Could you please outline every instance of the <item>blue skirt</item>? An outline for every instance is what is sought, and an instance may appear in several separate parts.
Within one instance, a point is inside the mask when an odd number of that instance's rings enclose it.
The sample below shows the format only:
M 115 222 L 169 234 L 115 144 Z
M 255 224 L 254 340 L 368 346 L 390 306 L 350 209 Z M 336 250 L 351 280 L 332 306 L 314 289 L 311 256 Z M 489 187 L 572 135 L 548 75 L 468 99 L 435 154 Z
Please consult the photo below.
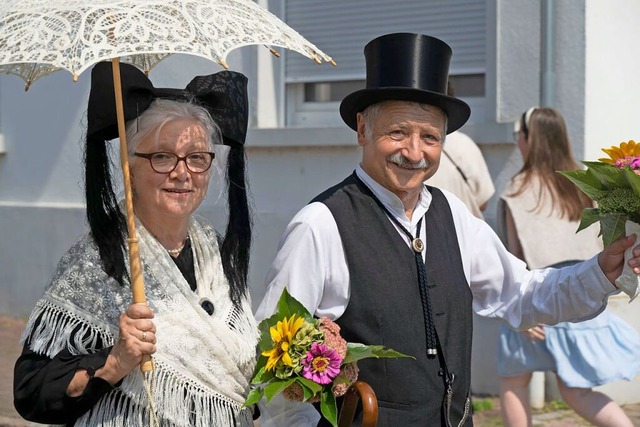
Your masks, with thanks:
M 523 334 L 501 325 L 498 346 L 498 374 L 504 377 L 520 375 L 527 372 L 540 371 L 554 371 L 568 387 L 589 388 L 619 380 L 632 380 L 640 370 L 640 334 L 630 325 L 615 315 L 606 310 L 594 319 L 576 323 L 563 322 L 553 326 L 544 326 L 545 336 L 544 341 L 532 341 Z

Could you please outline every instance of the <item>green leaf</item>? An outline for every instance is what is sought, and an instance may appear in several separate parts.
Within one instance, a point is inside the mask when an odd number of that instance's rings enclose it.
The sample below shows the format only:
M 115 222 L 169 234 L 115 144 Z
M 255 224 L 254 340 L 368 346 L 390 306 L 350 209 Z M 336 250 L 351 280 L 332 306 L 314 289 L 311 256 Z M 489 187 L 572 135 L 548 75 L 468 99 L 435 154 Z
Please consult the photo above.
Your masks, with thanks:
M 294 314 L 295 314 L 308 320 L 313 320 L 313 316 L 309 312 L 299 301 L 289 294 L 288 290 L 285 287 L 277 305 L 276 313 L 280 319 L 285 317 L 289 317 Z
M 343 359 L 342 364 L 346 364 L 366 358 L 406 358 L 406 357 L 415 359 L 415 357 L 401 353 L 392 349 L 386 348 L 384 346 L 376 345 L 366 345 L 359 343 L 347 343 L 347 356 Z
M 264 320 L 260 322 L 258 326 L 260 333 L 260 339 L 258 343 L 259 348 L 261 352 L 264 351 L 270 350 L 274 347 L 274 343 L 270 333 L 270 327 L 273 326 L 268 323 L 271 318 Z M 275 326 L 275 322 L 273 325 Z
M 566 177 L 588 196 L 593 200 L 598 200 L 602 193 L 610 188 L 603 184 L 599 178 L 588 170 L 576 170 L 572 171 L 557 171 L 561 174 Z
M 337 427 L 337 406 L 335 398 L 332 392 L 330 391 L 324 391 L 321 395 L 321 403 L 320 401 L 321 412 L 325 419 L 331 423 L 333 427 Z
M 266 398 L 267 403 L 269 403 L 271 399 L 275 396 L 279 394 L 288 386 L 295 381 L 295 377 L 287 380 L 274 379 L 264 387 L 264 394 Z
M 604 216 L 600 221 L 603 238 L 603 243 L 606 247 L 621 236 L 625 235 L 625 223 L 628 218 L 625 214 L 615 213 L 611 213 Z
M 319 393 L 323 390 L 323 386 L 313 381 L 303 377 L 297 377 L 297 381 L 303 389 L 304 393 L 304 399 L 305 401 Z
M 599 179 L 602 184 L 608 188 L 624 186 L 626 181 L 622 177 L 619 169 L 615 166 L 602 162 L 584 161 L 583 163 L 587 168 L 588 172 L 592 174 Z
M 273 379 L 275 377 L 275 373 L 272 369 L 271 371 L 266 371 L 266 368 L 263 363 L 263 366 L 254 373 L 252 380 L 252 384 L 261 384 L 266 383 Z
M 597 222 L 602 220 L 605 216 L 600 214 L 599 209 L 595 208 L 584 208 L 582 214 L 581 221 L 577 230 L 576 229 L 576 233 L 582 230 L 587 228 L 593 224 Z
M 243 407 L 246 407 L 253 404 L 257 403 L 262 397 L 264 393 L 263 392 L 262 388 L 255 388 L 253 389 L 252 389 L 247 397 L 246 401 L 243 403 Z
M 623 175 L 627 183 L 627 187 L 632 189 L 635 195 L 640 198 L 640 176 L 635 173 L 629 168 L 623 168 Z

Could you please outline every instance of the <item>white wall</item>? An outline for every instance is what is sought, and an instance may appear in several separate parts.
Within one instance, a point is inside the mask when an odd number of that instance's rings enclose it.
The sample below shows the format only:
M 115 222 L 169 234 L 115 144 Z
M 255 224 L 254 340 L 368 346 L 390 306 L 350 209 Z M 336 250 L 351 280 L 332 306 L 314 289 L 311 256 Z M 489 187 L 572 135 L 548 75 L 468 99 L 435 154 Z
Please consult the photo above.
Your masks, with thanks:
M 640 86 L 638 74 L 640 67 L 640 55 L 638 55 L 638 42 L 640 38 L 640 3 L 636 0 L 611 0 L 604 2 L 596 0 L 589 0 L 586 15 L 586 105 L 584 113 L 586 128 L 586 159 L 593 160 L 605 155 L 599 150 L 631 139 L 640 140 Z

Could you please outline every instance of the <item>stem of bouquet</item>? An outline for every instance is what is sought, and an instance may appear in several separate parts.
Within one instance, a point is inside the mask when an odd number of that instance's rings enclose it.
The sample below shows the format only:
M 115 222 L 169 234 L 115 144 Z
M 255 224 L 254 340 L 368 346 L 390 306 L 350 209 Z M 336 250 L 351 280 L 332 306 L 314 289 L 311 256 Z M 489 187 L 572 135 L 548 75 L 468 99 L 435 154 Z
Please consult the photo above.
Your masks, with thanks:
M 617 287 L 630 297 L 630 303 L 640 292 L 640 276 L 633 272 L 633 268 L 628 265 L 629 259 L 633 258 L 633 248 L 640 243 L 640 224 L 639 224 L 628 219 L 625 224 L 625 231 L 627 236 L 634 234 L 636 235 L 636 239 L 633 245 L 626 250 L 624 256 L 624 264 L 622 274 L 617 278 L 615 283 Z

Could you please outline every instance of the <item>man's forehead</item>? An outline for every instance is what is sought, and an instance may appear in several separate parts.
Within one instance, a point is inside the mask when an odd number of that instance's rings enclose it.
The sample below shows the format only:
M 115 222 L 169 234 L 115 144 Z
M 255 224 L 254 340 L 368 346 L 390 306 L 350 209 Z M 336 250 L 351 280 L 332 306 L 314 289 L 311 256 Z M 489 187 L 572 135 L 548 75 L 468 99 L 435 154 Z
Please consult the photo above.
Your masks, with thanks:
M 399 124 L 411 122 L 417 119 L 432 122 L 436 121 L 438 126 L 446 120 L 446 115 L 442 109 L 437 106 L 407 101 L 386 101 L 379 104 L 381 114 L 378 115 L 378 119 L 387 119 L 395 122 Z

